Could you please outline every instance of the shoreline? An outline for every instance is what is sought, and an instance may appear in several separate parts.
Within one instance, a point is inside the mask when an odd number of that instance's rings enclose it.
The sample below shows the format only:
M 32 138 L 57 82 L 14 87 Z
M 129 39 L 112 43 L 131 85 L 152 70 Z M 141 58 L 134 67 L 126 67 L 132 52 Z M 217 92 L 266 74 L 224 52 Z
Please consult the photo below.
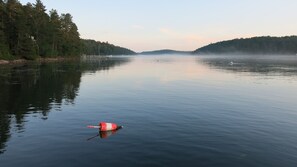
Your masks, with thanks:
M 54 62 L 68 60 L 72 60 L 79 59 L 82 57 L 80 56 L 78 57 L 63 57 L 47 58 L 38 58 L 35 60 L 18 59 L 12 60 L 1 60 L 0 58 L 0 65 L 6 65 L 23 64 L 33 62 L 39 62 L 41 63 Z

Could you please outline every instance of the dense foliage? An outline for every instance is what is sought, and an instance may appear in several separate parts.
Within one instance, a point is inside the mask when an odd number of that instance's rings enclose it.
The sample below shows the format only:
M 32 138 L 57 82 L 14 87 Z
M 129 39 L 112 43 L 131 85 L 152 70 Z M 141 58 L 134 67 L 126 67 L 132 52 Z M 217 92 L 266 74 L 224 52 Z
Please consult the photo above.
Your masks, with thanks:
M 35 4 L 27 3 L 26 5 L 22 5 L 18 0 L 0 0 L 0 59 L 17 59 L 21 58 L 28 59 L 35 59 L 38 57 L 53 57 L 78 56 L 82 54 L 95 55 L 116 55 L 135 54 L 133 51 L 106 43 L 98 42 L 91 40 L 81 40 L 79 36 L 78 29 L 75 23 L 73 22 L 72 17 L 69 13 L 59 15 L 56 10 L 51 10 L 47 15 L 46 9 L 40 0 L 36 0 Z
M 297 36 L 277 37 L 271 37 L 267 36 L 269 37 L 258 37 L 243 39 L 237 39 L 226 41 L 216 43 L 205 46 L 194 51 L 194 53 L 199 54 L 224 54 L 228 53 L 228 54 L 232 53 L 243 54 L 294 54 L 294 56 L 297 52 Z
M 110 44 L 107 42 L 101 42 L 93 40 L 82 40 L 84 45 L 83 52 L 84 54 L 89 55 L 131 55 L 136 54 L 134 51 L 121 47 Z
M 17 58 L 34 59 L 38 57 L 67 56 L 76 56 L 81 54 L 81 44 L 77 26 L 72 20 L 72 16 L 68 13 L 59 15 L 56 10 L 51 10 L 47 15 L 45 7 L 40 0 L 36 0 L 36 4 L 27 3 L 26 5 L 22 5 L 18 0 L 0 0 L 0 58 L 9 59 Z

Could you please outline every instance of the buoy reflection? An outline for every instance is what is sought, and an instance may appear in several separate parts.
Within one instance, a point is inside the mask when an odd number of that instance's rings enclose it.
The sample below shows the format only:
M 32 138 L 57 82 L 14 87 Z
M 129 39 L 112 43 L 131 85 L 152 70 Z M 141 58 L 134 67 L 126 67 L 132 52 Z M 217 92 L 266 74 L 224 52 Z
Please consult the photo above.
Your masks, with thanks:
M 100 138 L 103 139 L 107 138 L 115 134 L 116 134 L 117 130 L 112 130 L 114 131 L 100 131 L 99 134 Z
M 111 136 L 116 134 L 119 129 L 115 130 L 109 131 L 98 131 L 100 132 L 96 135 L 92 137 L 87 139 L 88 141 L 98 137 L 98 135 L 101 139 L 105 139 L 110 137 Z

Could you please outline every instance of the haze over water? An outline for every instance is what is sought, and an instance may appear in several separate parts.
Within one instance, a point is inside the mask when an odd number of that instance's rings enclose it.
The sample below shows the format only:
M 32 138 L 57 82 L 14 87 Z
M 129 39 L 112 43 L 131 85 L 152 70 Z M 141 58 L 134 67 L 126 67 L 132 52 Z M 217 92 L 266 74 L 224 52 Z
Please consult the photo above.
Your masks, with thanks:
M 266 166 L 277 167 L 281 166 L 292 167 L 297 165 L 297 109 L 296 105 L 297 93 L 297 57 L 277 57 L 270 56 L 257 58 L 250 56 L 156 56 L 129 56 L 127 57 L 110 57 L 103 60 L 96 58 L 87 58 L 79 62 L 61 62 L 42 64 L 32 64 L 0 67 L 0 117 L 1 121 L 0 160 L 1 167 L 28 166 L 85 166 L 223 166 Z M 99 121 L 114 122 L 125 127 L 107 138 L 101 139 L 96 129 L 86 129 L 87 125 L 96 125 Z

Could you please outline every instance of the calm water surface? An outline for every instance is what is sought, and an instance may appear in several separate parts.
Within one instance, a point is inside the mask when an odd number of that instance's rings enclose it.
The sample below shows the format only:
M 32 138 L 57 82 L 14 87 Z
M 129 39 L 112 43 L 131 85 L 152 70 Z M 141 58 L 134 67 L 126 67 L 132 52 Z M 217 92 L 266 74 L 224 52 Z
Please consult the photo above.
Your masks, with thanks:
M 0 161 L 1 167 L 26 167 L 37 166 L 42 167 L 119 166 L 211 166 L 228 167 L 232 166 L 253 167 L 263 166 L 276 167 L 297 167 L 297 57 L 264 57 L 256 58 L 252 57 L 212 56 L 144 56 L 142 57 L 110 57 L 105 59 L 87 58 L 79 62 L 67 62 L 10 66 L 0 66 L 0 123 L 1 127 L 0 152 Z M 99 121 L 115 122 L 125 127 L 113 134 L 100 134 L 94 129 L 87 129 L 86 126 L 92 124 L 96 125 Z M 100 138 L 109 135 L 109 138 Z

